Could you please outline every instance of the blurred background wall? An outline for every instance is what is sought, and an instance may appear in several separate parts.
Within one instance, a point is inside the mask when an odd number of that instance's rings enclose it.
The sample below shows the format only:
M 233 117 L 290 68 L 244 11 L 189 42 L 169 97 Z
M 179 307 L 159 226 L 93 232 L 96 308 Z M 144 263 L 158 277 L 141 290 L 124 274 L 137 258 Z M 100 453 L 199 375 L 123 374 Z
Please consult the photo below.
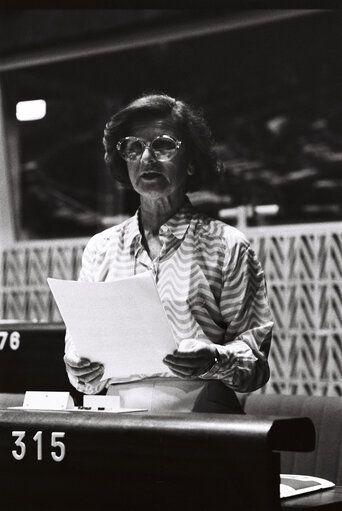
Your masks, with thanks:
M 137 197 L 114 182 L 106 170 L 103 160 L 102 136 L 105 123 L 118 108 L 142 92 L 161 91 L 180 97 L 203 108 L 211 126 L 223 164 L 223 171 L 219 179 L 191 196 L 192 202 L 207 213 L 242 229 L 250 239 L 265 269 L 271 305 L 276 325 L 270 360 L 272 377 L 264 392 L 342 395 L 342 98 L 342 14 L 340 10 L 316 9 L 240 9 L 92 9 L 2 10 L 0 17 L 0 239 L 1 267 L 0 315 L 4 319 L 60 322 L 60 318 L 46 285 L 46 277 L 77 278 L 82 250 L 91 235 L 130 216 L 138 206 Z M 41 108 L 40 112 L 27 110 L 32 105 Z

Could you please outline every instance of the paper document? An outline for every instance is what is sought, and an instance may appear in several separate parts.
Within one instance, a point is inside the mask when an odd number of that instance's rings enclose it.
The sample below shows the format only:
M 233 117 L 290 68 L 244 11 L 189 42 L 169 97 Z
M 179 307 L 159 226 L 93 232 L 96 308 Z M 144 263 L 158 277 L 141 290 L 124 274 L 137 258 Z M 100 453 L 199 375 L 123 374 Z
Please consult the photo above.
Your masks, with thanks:
M 310 492 L 322 490 L 336 486 L 334 483 L 328 480 L 315 476 L 288 474 L 280 474 L 280 498 L 290 497 Z
M 132 277 L 111 282 L 85 282 L 48 278 L 48 283 L 53 294 L 62 317 L 79 355 L 104 364 L 105 370 L 103 379 L 114 377 L 121 378 L 133 375 L 145 374 L 150 375 L 168 372 L 168 368 L 162 361 L 165 356 L 177 347 L 151 272 L 147 271 Z

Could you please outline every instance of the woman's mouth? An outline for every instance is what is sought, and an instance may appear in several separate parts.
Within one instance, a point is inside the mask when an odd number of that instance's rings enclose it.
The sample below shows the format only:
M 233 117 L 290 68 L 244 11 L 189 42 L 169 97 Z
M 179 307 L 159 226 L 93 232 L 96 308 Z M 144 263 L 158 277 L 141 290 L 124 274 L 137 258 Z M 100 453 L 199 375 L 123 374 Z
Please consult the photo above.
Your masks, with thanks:
M 162 174 L 159 172 L 154 171 L 150 171 L 148 172 L 144 172 L 141 176 L 142 179 L 148 180 L 152 180 L 161 176 Z

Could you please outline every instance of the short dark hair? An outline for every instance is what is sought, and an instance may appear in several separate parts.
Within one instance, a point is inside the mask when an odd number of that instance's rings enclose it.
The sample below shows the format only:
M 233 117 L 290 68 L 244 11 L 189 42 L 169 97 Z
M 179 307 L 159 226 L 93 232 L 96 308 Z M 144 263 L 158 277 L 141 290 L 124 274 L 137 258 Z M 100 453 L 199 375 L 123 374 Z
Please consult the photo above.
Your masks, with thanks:
M 142 94 L 112 116 L 105 126 L 103 142 L 105 149 L 104 159 L 114 178 L 122 184 L 132 188 L 128 174 L 126 162 L 121 158 L 116 149 L 116 144 L 122 137 L 127 136 L 129 127 L 133 122 L 142 118 L 170 118 L 180 130 L 188 154 L 194 169 L 194 174 L 188 177 L 188 191 L 194 191 L 200 189 L 207 183 L 212 182 L 213 178 L 220 170 L 220 164 L 214 147 L 215 143 L 201 108 L 196 108 L 182 100 L 173 98 L 164 93 Z

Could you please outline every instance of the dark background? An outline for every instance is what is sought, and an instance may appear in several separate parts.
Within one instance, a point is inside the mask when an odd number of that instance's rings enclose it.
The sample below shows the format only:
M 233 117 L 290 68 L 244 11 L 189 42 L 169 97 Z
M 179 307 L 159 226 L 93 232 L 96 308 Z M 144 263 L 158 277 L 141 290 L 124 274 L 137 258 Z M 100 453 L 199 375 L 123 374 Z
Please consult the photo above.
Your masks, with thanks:
M 342 118 L 341 73 L 342 11 L 334 9 L 315 11 L 285 19 L 217 31 L 214 26 L 224 19 L 252 18 L 255 11 L 232 9 L 115 9 L 5 10 L 0 21 L 0 64 L 18 55 L 24 58 L 42 50 L 60 53 L 76 44 L 90 47 L 114 38 L 126 40 L 146 33 L 146 38 L 156 30 L 161 33 L 203 22 L 213 29 L 208 33 L 166 42 L 162 36 L 160 44 L 134 46 L 128 49 L 38 65 L 27 65 L 3 72 L 3 88 L 8 118 L 18 142 L 20 174 L 19 184 L 21 224 L 19 238 L 43 238 L 90 235 L 134 212 L 138 204 L 135 194 L 119 188 L 106 172 L 103 157 L 102 139 L 104 124 L 117 109 L 142 92 L 162 91 L 181 98 L 203 108 L 214 134 L 224 167 L 222 175 L 202 192 L 193 196 L 196 205 L 216 217 L 222 208 L 278 204 L 279 212 L 271 217 L 253 214 L 249 220 L 250 225 L 335 221 L 342 220 Z M 15 118 L 15 103 L 19 101 L 42 98 L 47 101 L 47 116 L 40 121 L 18 122 Z

